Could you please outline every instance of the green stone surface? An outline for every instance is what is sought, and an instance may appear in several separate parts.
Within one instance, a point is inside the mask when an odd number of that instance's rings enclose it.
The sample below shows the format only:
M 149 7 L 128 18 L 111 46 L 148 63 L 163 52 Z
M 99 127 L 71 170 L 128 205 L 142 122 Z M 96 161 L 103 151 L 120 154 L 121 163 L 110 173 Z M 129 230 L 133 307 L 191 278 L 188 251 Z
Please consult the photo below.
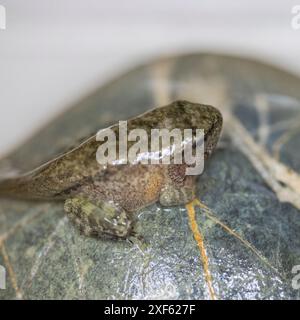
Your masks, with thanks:
M 154 205 L 139 213 L 139 224 L 147 244 L 143 248 L 125 241 L 104 241 L 81 236 L 65 216 L 62 203 L 21 201 L 6 199 L 0 199 L 0 264 L 7 268 L 7 290 L 0 290 L 0 299 L 158 299 L 210 299 L 199 250 L 189 226 L 189 220 L 185 207 L 165 208 Z M 274 157 L 300 175 L 300 79 L 286 72 L 258 62 L 240 58 L 206 54 L 198 54 L 158 60 L 133 70 L 94 92 L 61 115 L 33 137 L 0 162 L 0 174 L 16 168 L 22 172 L 32 169 L 78 143 L 81 139 L 119 120 L 125 120 L 155 106 L 179 99 L 183 99 L 215 105 L 224 113 L 229 111 L 244 125 L 255 141 Z M 211 213 L 246 240 L 261 254 L 260 258 L 242 242 L 208 217 L 201 209 L 197 209 L 197 222 L 203 236 L 209 262 L 209 267 L 216 296 L 220 299 L 299 299 L 300 291 L 292 288 L 292 267 L 300 264 L 300 211 L 291 203 L 281 202 L 251 161 L 232 141 L 230 124 L 225 122 L 225 128 L 220 146 L 207 164 L 205 172 L 199 179 L 198 198 L 210 208 Z M 279 151 L 279 141 L 283 141 Z

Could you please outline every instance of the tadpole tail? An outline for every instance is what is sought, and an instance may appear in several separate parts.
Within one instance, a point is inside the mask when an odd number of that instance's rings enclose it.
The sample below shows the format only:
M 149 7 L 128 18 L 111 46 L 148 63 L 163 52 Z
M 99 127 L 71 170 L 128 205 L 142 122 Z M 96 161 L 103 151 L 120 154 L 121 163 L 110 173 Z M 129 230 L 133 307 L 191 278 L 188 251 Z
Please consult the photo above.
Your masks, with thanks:
M 4 179 L 0 181 L 0 198 L 10 198 L 21 199 L 40 200 L 47 199 L 47 200 L 56 198 L 54 193 L 50 191 L 44 178 L 40 176 L 36 176 L 33 174 L 28 174 L 26 175 Z
M 17 177 L 15 178 L 8 178 L 0 180 L 0 196 L 1 198 L 5 197 L 16 198 L 30 198 L 34 196 L 32 185 L 27 177 Z

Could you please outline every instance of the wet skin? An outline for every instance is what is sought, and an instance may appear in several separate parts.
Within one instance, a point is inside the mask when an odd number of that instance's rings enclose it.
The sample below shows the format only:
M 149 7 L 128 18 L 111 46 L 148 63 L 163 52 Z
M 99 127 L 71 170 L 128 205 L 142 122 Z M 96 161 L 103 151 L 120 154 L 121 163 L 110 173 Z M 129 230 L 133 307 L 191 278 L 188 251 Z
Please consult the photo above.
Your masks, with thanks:
M 121 238 L 127 238 L 134 234 L 135 212 L 158 201 L 163 206 L 183 205 L 193 200 L 195 196 L 196 181 L 197 177 L 192 175 L 186 175 L 187 164 L 128 164 L 100 165 L 96 159 L 96 154 L 101 142 L 96 140 L 96 136 L 92 136 L 77 147 L 67 152 L 36 169 L 19 177 L 5 180 L 0 183 L 0 195 L 31 199 L 50 199 L 65 200 L 64 209 L 69 217 L 83 234 L 90 236 Z M 128 132 L 134 129 L 144 129 L 150 137 L 150 129 L 171 129 L 178 128 L 183 133 L 183 129 L 204 129 L 204 140 L 205 160 L 209 157 L 217 145 L 222 127 L 222 115 L 218 110 L 211 106 L 183 101 L 176 101 L 168 105 L 154 109 L 127 121 Z M 116 124 L 110 127 L 118 136 L 119 126 Z M 131 147 L 133 143 L 128 142 L 127 149 Z

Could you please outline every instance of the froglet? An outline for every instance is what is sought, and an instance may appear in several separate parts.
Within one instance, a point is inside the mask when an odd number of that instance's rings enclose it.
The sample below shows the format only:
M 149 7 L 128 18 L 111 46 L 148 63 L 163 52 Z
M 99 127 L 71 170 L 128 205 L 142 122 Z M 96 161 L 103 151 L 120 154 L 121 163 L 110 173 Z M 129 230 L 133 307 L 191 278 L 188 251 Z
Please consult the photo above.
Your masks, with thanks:
M 44 199 L 65 200 L 64 208 L 71 221 L 77 226 L 83 234 L 90 236 L 126 239 L 133 235 L 137 211 L 156 202 L 163 206 L 183 205 L 194 200 L 197 176 L 186 175 L 187 163 L 177 164 L 116 164 L 100 165 L 96 159 L 97 150 L 101 142 L 97 141 L 94 135 L 75 148 L 63 154 L 32 171 L 21 176 L 0 181 L 0 196 L 6 196 L 31 199 Z M 127 121 L 128 130 L 142 128 L 148 132 L 153 128 L 165 128 L 170 130 L 176 128 L 183 130 L 189 128 L 193 129 L 198 128 L 204 130 L 204 154 L 206 160 L 216 147 L 222 128 L 222 115 L 217 109 L 211 106 L 180 100 L 165 106 L 153 109 L 141 115 Z M 119 129 L 118 124 L 109 127 L 117 133 Z

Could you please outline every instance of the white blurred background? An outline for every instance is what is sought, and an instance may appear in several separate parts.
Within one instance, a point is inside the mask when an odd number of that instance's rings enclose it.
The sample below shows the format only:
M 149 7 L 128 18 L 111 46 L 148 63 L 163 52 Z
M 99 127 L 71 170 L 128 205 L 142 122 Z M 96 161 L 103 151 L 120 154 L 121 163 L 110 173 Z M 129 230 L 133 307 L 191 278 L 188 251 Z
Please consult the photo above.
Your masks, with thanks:
M 0 5 L 6 6 L 7 30 L 0 30 L 0 156 L 5 154 L 60 112 L 83 95 L 132 66 L 161 54 L 189 52 L 198 50 L 222 52 L 246 55 L 277 64 L 300 75 L 300 29 L 294 30 L 291 26 L 292 15 L 291 10 L 294 5 L 300 4 L 300 0 L 253 0 L 249 1 L 225 0 L 118 0 L 0 0 Z

